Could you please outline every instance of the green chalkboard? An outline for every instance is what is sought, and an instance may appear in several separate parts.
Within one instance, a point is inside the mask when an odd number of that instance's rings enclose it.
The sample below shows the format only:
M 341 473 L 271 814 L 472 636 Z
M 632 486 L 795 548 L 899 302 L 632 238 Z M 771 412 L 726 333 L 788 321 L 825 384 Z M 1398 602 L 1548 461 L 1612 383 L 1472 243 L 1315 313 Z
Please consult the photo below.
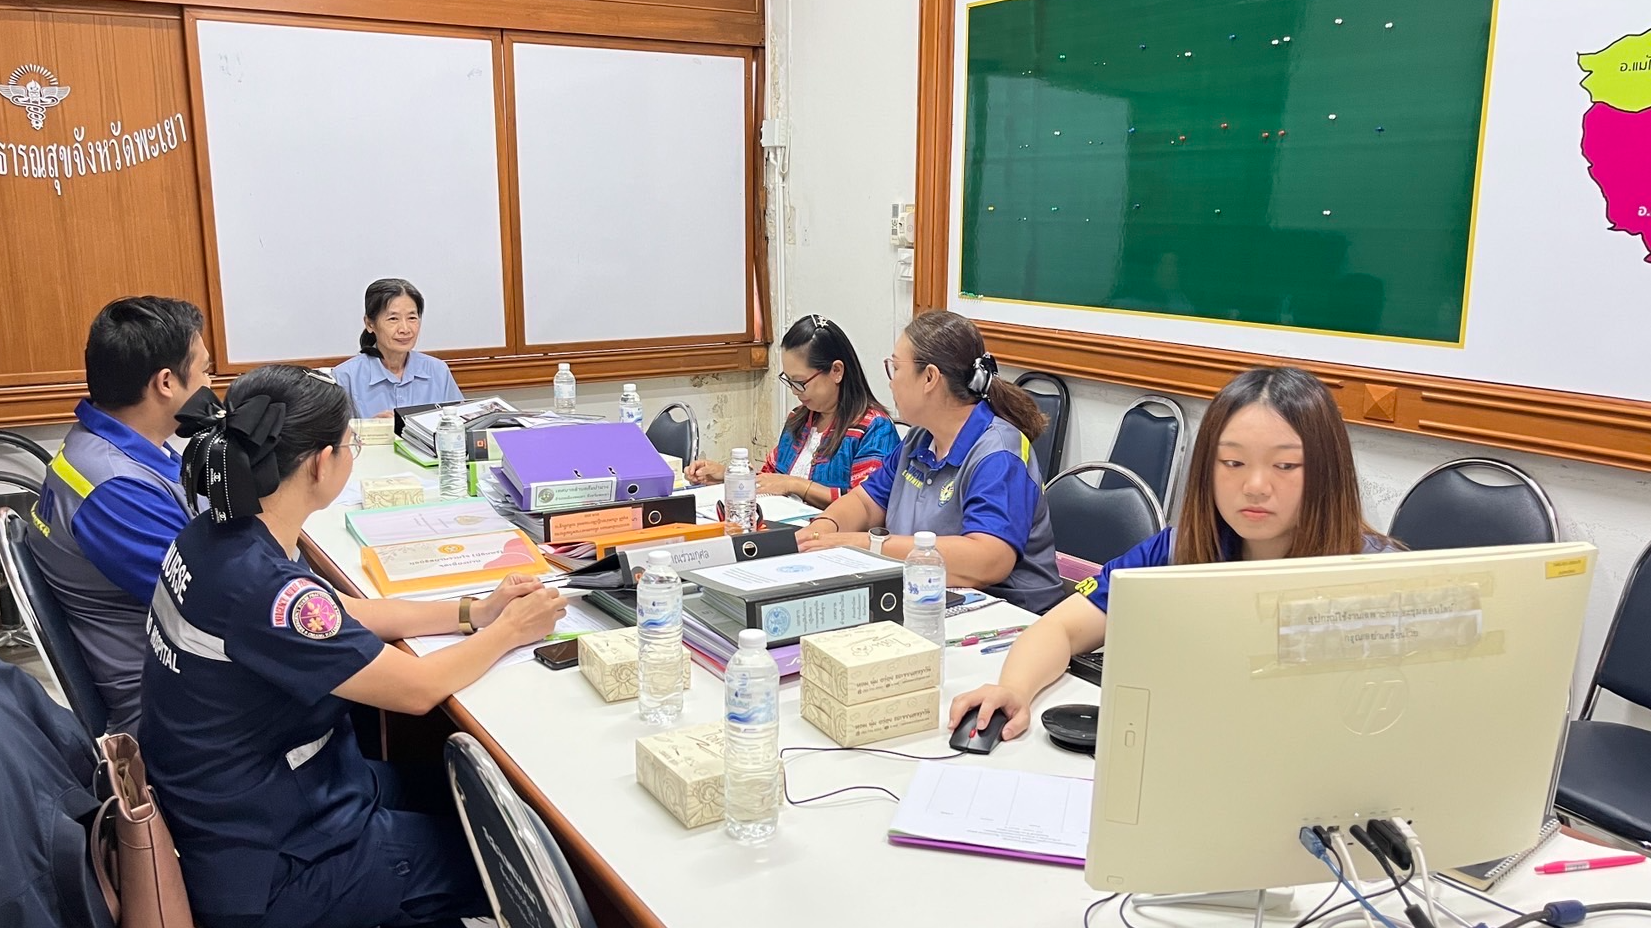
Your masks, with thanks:
M 1283 326 L 1458 345 L 1463 329 L 1475 184 L 1494 0 L 995 0 L 968 8 L 961 281 L 963 296 Z

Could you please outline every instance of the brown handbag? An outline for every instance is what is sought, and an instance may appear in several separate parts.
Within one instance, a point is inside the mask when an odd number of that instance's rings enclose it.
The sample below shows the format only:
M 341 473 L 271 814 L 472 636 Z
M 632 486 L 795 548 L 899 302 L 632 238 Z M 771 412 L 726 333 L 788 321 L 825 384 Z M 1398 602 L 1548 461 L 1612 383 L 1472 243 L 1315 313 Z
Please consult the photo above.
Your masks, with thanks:
M 101 770 L 106 771 L 111 794 L 97 814 L 92 836 L 92 857 L 98 882 L 116 924 L 124 928 L 194 928 L 177 853 L 149 783 L 137 742 L 128 734 L 111 734 L 100 740 Z M 108 821 L 114 821 L 114 836 L 109 835 Z

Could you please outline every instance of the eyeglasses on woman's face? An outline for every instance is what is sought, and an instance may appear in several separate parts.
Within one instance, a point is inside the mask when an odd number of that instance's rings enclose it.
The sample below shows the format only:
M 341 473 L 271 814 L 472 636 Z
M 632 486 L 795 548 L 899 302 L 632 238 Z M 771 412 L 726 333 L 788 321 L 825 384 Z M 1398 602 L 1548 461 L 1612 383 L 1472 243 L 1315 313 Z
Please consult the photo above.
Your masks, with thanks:
M 800 395 L 804 392 L 809 384 L 824 373 L 824 371 L 816 371 L 815 373 L 800 381 L 793 378 L 783 372 L 777 375 L 778 380 L 795 394 Z

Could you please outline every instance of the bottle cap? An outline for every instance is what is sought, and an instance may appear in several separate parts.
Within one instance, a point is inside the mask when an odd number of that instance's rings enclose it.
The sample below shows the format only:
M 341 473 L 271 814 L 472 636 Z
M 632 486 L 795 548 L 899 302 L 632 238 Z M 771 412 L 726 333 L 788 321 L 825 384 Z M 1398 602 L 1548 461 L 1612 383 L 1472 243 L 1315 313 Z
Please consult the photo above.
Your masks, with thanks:
M 749 460 L 749 451 L 745 448 L 734 448 L 731 455 L 733 460 Z
M 742 629 L 738 636 L 738 648 L 743 649 L 766 649 L 767 635 L 763 629 Z
M 670 552 L 663 550 L 653 550 L 648 553 L 647 560 L 648 567 L 668 567 L 672 566 L 672 556 Z
M 936 536 L 934 532 L 928 531 L 920 531 L 915 533 L 914 540 L 916 546 L 922 548 L 933 548 L 936 544 Z
M 570 364 L 566 362 L 561 362 L 558 366 L 558 371 L 570 371 Z
M 623 386 L 623 392 L 628 393 L 632 393 L 636 392 L 636 385 L 633 383 L 625 383 Z

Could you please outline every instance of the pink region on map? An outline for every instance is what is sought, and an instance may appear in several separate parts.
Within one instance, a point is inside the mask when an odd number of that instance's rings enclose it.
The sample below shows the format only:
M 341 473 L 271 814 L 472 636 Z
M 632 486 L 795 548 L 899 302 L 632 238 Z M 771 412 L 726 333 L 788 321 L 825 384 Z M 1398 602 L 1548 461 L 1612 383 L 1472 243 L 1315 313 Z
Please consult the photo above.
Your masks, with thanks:
M 1590 174 L 1603 193 L 1607 206 L 1607 218 L 1613 230 L 1639 237 L 1648 250 L 1646 262 L 1651 264 L 1651 170 L 1647 167 L 1651 162 L 1651 109 L 1629 114 L 1603 103 L 1597 103 L 1587 112 L 1583 121 L 1582 152 L 1590 166 Z

